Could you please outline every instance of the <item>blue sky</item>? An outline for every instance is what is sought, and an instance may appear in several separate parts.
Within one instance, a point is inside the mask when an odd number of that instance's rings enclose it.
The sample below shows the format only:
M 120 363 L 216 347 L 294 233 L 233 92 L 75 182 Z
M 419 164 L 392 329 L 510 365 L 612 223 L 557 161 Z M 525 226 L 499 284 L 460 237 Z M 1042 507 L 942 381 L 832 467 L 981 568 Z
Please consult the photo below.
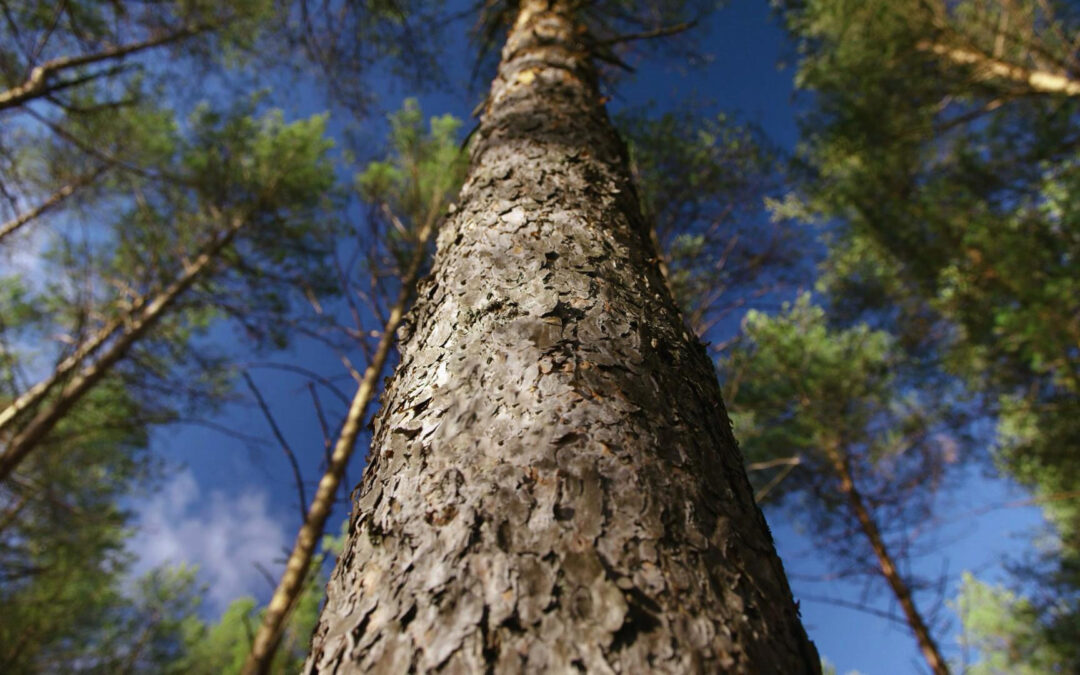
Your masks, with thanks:
M 251 593 L 265 601 L 272 590 L 256 565 L 276 573 L 300 521 L 296 492 L 288 464 L 277 445 L 243 443 L 209 427 L 186 425 L 159 430 L 154 437 L 155 450 L 178 468 L 156 493 L 143 496 L 136 505 L 143 526 L 132 545 L 145 567 L 165 562 L 198 564 L 210 589 L 210 611 L 220 611 L 232 597 Z M 791 152 L 797 140 L 797 101 L 792 88 L 792 71 L 776 65 L 791 54 L 765 0 L 736 0 L 715 16 L 701 40 L 702 48 L 713 57 L 707 66 L 688 70 L 671 63 L 636 60 L 637 74 L 619 85 L 610 107 L 616 109 L 656 100 L 659 110 L 684 97 L 713 103 L 763 127 L 775 144 Z M 766 511 L 786 568 L 800 576 L 793 583 L 808 629 L 819 649 L 842 673 L 855 670 L 868 675 L 925 672 L 908 629 L 881 618 L 804 597 L 827 596 L 855 603 L 862 598 L 863 585 L 840 582 L 812 583 L 798 579 L 829 571 L 813 551 L 812 542 L 779 516 Z M 995 579 L 1002 554 L 1019 552 L 1027 544 L 1024 535 L 1040 522 L 1036 509 L 998 509 L 975 517 L 966 515 L 990 505 L 1023 498 L 1023 493 L 971 470 L 960 488 L 946 497 L 941 510 L 946 526 L 927 535 L 933 553 L 919 562 L 919 572 L 947 571 L 950 583 L 943 596 L 952 597 L 962 569 L 976 570 L 985 578 Z M 253 375 L 297 455 L 312 494 L 323 446 L 306 378 L 266 368 L 252 368 Z M 466 120 L 466 131 L 474 122 L 468 116 L 487 88 L 483 77 L 468 91 L 472 55 L 465 41 L 466 21 L 451 26 L 444 60 L 449 78 L 440 91 L 419 96 L 426 115 L 449 113 Z M 315 343 L 300 341 L 288 352 L 249 359 L 294 363 L 340 379 L 344 370 L 336 357 Z M 265 421 L 254 406 L 239 404 L 228 407 L 216 421 L 246 434 L 270 437 Z M 300 83 L 288 98 L 274 98 L 290 118 L 322 111 L 326 104 L 320 92 Z M 372 82 L 384 110 L 395 110 L 410 92 L 381 75 Z M 378 110 L 359 132 L 376 156 L 387 126 Z M 350 469 L 348 490 L 359 480 L 366 448 L 366 437 Z M 884 611 L 893 609 L 881 583 L 873 604 Z M 343 405 L 324 393 L 321 399 L 331 415 L 341 415 Z M 941 644 L 954 657 L 956 621 Z M 329 529 L 335 532 L 346 511 L 340 506 Z M 341 378 L 341 387 L 351 394 L 354 385 Z M 345 126 L 338 120 L 331 127 L 339 135 Z M 225 330 L 217 338 L 231 339 Z

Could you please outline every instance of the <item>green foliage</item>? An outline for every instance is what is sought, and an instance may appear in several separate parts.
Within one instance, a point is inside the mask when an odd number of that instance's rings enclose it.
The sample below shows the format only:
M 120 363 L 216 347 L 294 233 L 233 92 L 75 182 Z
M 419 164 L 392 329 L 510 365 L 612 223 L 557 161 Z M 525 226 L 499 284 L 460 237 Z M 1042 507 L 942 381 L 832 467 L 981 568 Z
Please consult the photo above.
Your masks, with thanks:
M 995 460 L 1006 473 L 1032 488 L 1045 503 L 1062 545 L 1034 568 L 1047 591 L 1029 597 L 1049 641 L 1060 640 L 1060 598 L 1077 615 L 1080 576 L 1073 571 L 1080 551 L 1080 510 L 1059 496 L 1076 493 L 1080 483 L 1073 450 L 1080 444 L 1080 322 L 1080 282 L 1075 271 L 1080 257 L 1080 187 L 1075 150 L 1080 109 L 1073 36 L 1080 27 L 1080 16 L 1073 5 L 1045 0 L 968 0 L 947 3 L 810 0 L 783 4 L 788 25 L 800 45 L 799 84 L 815 93 L 815 107 L 805 121 L 805 209 L 839 222 L 823 281 L 846 318 L 865 316 L 894 327 L 908 352 L 939 361 L 941 370 L 966 382 L 970 390 L 983 396 L 1000 425 Z
M 116 600 L 94 624 L 100 636 L 90 652 L 84 655 L 85 662 L 74 664 L 74 671 L 102 673 L 117 672 L 146 673 L 184 673 L 177 665 L 186 650 L 184 636 L 199 620 L 196 614 L 201 602 L 202 589 L 197 582 L 195 568 L 182 566 L 175 568 L 160 568 L 152 570 L 135 580 L 133 588 L 117 596 Z
M 839 459 L 853 464 L 868 494 L 876 495 L 884 503 L 898 492 L 908 492 L 918 485 L 930 492 L 945 463 L 956 461 L 954 440 L 934 435 L 948 411 L 927 394 L 906 387 L 900 376 L 901 355 L 892 336 L 862 324 L 839 330 L 828 327 L 825 310 L 812 304 L 809 294 L 803 294 L 794 304 L 788 304 L 774 317 L 753 310 L 746 314 L 740 339 L 720 365 L 737 435 L 748 463 L 765 463 L 797 456 L 800 463 L 778 487 L 777 495 L 803 491 L 829 510 L 839 506 L 834 465 Z M 903 508 L 915 510 L 917 500 L 909 498 Z
M 234 673 L 239 673 L 249 648 L 249 636 L 257 625 L 255 599 L 248 597 L 235 600 L 230 604 L 216 624 L 212 626 L 198 625 L 186 636 L 191 648 L 185 659 L 183 670 L 190 673 L 204 675 Z
M 1041 611 L 1029 600 L 1001 586 L 992 586 L 977 580 L 969 573 L 965 573 L 958 597 L 954 608 L 963 621 L 962 646 L 976 649 L 981 659 L 966 671 L 974 675 L 994 675 L 998 674 L 1033 675 L 1070 672 L 1071 664 L 1078 663 L 1077 646 L 1074 638 L 1080 628 L 1073 614 L 1071 623 L 1049 627 L 1060 635 L 1058 640 L 1046 640 L 1047 626 L 1041 623 L 1049 614 L 1063 620 L 1069 619 L 1070 609 L 1066 603 L 1058 603 L 1052 612 Z
M 724 113 L 703 118 L 696 105 L 658 116 L 650 116 L 648 108 L 623 113 L 615 121 L 627 140 L 643 213 L 653 228 L 670 287 L 695 331 L 702 333 L 738 307 L 752 302 L 792 282 L 799 275 L 796 264 L 805 249 L 799 245 L 803 233 L 794 227 L 781 227 L 767 218 L 762 204 L 780 188 L 779 156 L 758 128 L 739 122 Z
M 72 578 L 66 592 L 83 600 L 85 605 L 70 604 L 66 625 L 43 622 L 49 615 L 49 607 L 40 607 L 20 615 L 25 623 L 10 631 L 17 641 L 6 645 L 15 657 L 4 662 L 5 672 L 16 673 L 62 672 L 67 673 L 183 673 L 177 665 L 185 650 L 184 636 L 189 626 L 199 621 L 195 615 L 199 602 L 194 570 L 182 567 L 175 569 L 155 569 L 133 581 L 130 589 L 121 590 L 122 582 L 119 576 L 90 579 Z M 39 598 L 45 606 L 57 596 Z M 34 638 L 41 638 L 41 644 L 30 644 Z M 58 628 L 67 630 L 60 633 L 49 632 Z M 7 630 L 11 627 L 5 622 L 2 630 Z
M 415 99 L 406 99 L 401 110 L 389 116 L 391 126 L 388 156 L 382 160 L 370 162 L 355 178 L 356 188 L 362 199 L 372 206 L 372 218 L 380 228 L 380 237 L 395 266 L 393 270 L 404 270 L 422 229 L 437 224 L 459 191 L 467 169 L 467 158 L 458 141 L 461 122 L 449 115 L 431 118 L 425 128 L 423 115 Z
M 423 115 L 416 99 L 406 99 L 401 110 L 390 115 L 390 154 L 385 160 L 370 162 L 356 178 L 357 187 L 362 198 L 372 204 L 385 204 L 392 212 L 408 219 L 418 226 L 440 214 L 455 196 L 464 177 L 467 161 L 460 148 L 458 138 L 462 122 L 449 115 L 432 117 L 425 128 Z
M 113 442 L 117 433 L 106 429 L 87 435 L 95 418 L 86 413 L 69 421 L 82 426 L 83 436 L 63 448 L 65 459 L 46 453 L 30 458 L 40 473 L 25 471 L 16 484 L 0 493 L 0 516 L 19 515 L 0 520 L 0 596 L 5 609 L 0 615 L 0 667 L 6 673 L 70 672 L 75 673 L 109 673 L 113 672 L 207 674 L 239 673 L 250 644 L 250 634 L 260 619 L 254 599 L 242 597 L 231 604 L 216 623 L 208 624 L 198 617 L 202 592 L 195 568 L 156 569 L 135 580 L 129 579 L 131 556 L 123 548 L 129 532 L 129 514 L 116 506 L 117 498 L 136 485 L 146 485 L 151 469 L 144 452 L 124 457 L 123 446 Z M 340 554 L 344 537 L 327 537 L 288 625 L 272 673 L 295 673 L 301 668 L 322 600 L 327 556 Z M 128 412 L 113 401 L 98 414 L 115 414 L 118 428 Z M 146 438 L 132 438 L 130 442 L 144 448 Z M 104 395 L 99 387 L 93 397 Z
M 795 304 L 786 305 L 779 315 L 771 316 L 755 311 L 748 312 L 743 322 L 743 341 L 733 349 L 723 366 L 730 389 L 730 404 L 749 411 L 745 414 L 735 413 L 736 428 L 748 460 L 757 461 L 807 453 L 827 464 L 826 454 L 847 439 L 861 443 L 864 427 L 889 407 L 895 384 L 890 372 L 897 360 L 889 335 L 862 325 L 835 333 L 826 326 L 824 309 L 812 305 L 809 294 L 803 294 Z
M 186 654 L 176 663 L 177 671 L 194 675 L 234 675 L 240 672 L 250 649 L 251 638 L 260 623 L 261 615 L 253 598 L 245 597 L 232 602 L 217 623 L 212 625 L 190 624 L 185 634 Z M 322 543 L 322 554 L 316 557 L 300 597 L 288 620 L 282 640 L 270 669 L 274 675 L 300 672 L 307 654 L 311 635 L 316 625 L 327 579 L 323 571 L 328 557 L 339 555 L 344 545 L 344 529 L 338 537 L 325 536 Z
M 294 39 L 320 33 L 295 24 L 296 12 L 266 0 L 180 0 L 146 4 L 75 1 L 49 6 L 35 2 L 6 3 L 0 38 L 0 94 L 22 84 L 37 65 L 171 35 L 177 38 L 162 47 L 56 71 L 46 81 L 54 90 L 8 108 L 0 148 L 0 171 L 4 176 L 3 220 L 44 202 L 66 185 L 77 185 L 73 195 L 3 245 L 3 254 L 31 250 L 35 266 L 27 272 L 0 266 L 0 405 L 7 404 L 108 325 L 156 298 L 242 223 L 238 233 L 213 259 L 208 270 L 65 417 L 0 491 L 0 672 L 226 672 L 238 670 L 250 642 L 246 622 L 258 620 L 253 602 L 232 607 L 220 623 L 208 627 L 196 617 L 199 589 L 192 569 L 159 570 L 138 581 L 130 579 L 131 555 L 123 549 L 133 525 L 125 505 L 139 489 L 151 488 L 159 469 L 146 447 L 152 428 L 212 411 L 232 395 L 231 364 L 219 336 L 210 333 L 227 319 L 240 326 L 254 348 L 284 347 L 298 333 L 298 299 L 317 301 L 338 292 L 329 259 L 341 233 L 326 114 L 295 121 L 221 82 L 198 90 L 212 101 L 192 107 L 187 86 L 205 72 L 228 77 L 221 65 L 237 66 L 268 40 L 291 42 L 278 55 L 296 53 Z M 427 181 L 412 198 L 436 200 L 439 216 L 459 184 L 464 167 L 454 138 L 460 125 L 449 118 L 433 119 L 430 133 L 402 118 L 417 134 L 411 141 L 402 125 L 400 149 Z M 322 595 L 323 575 L 314 573 L 293 616 L 274 672 L 298 671 Z M 397 38 L 413 29 L 401 3 L 349 3 L 349 13 L 364 20 L 369 34 L 395 23 L 397 32 L 379 36 L 382 53 L 411 51 Z M 335 30 L 342 42 L 315 45 L 326 55 L 361 43 Z M 36 410 L 30 410 L 0 436 L 2 446 Z M 334 74 L 346 73 L 362 63 L 334 64 Z M 363 88 L 358 78 L 349 77 L 349 85 L 338 90 Z
M 886 549 L 902 552 L 911 527 L 931 516 L 935 491 L 944 485 L 947 467 L 961 456 L 968 440 L 955 432 L 960 416 L 949 392 L 913 386 L 922 380 L 906 366 L 895 338 L 861 323 L 845 328 L 830 327 L 825 310 L 813 304 L 808 293 L 787 304 L 773 317 L 756 311 L 747 312 L 739 339 L 719 363 L 726 401 L 759 500 L 781 507 L 793 523 L 814 533 L 822 553 L 828 554 L 843 577 L 863 576 L 880 583 L 880 565 L 848 490 L 853 491 L 884 540 Z M 904 580 L 914 589 L 920 588 L 920 580 L 910 577 Z
M 326 201 L 334 181 L 323 115 L 287 124 L 278 111 L 259 113 L 256 99 L 222 112 L 203 105 L 183 124 L 171 112 L 143 105 L 129 107 L 110 124 L 102 115 L 82 116 L 71 127 L 79 136 L 98 138 L 101 148 L 142 164 L 137 171 L 113 171 L 73 208 L 55 215 L 55 230 L 43 241 L 38 267 L 30 274 L 0 276 L 0 404 L 9 402 L 71 349 L 99 332 L 108 322 L 155 298 L 187 270 L 194 260 L 241 222 L 240 232 L 200 279 L 73 408 L 0 488 L 0 668 L 5 672 L 189 672 L 173 666 L 190 651 L 181 633 L 198 631 L 193 616 L 197 591 L 192 571 L 157 572 L 128 590 L 130 515 L 121 505 L 138 489 L 150 486 L 158 470 L 146 450 L 150 428 L 211 410 L 231 394 L 231 372 L 225 355 L 207 345 L 207 332 L 225 316 L 235 316 L 256 345 L 283 345 L 288 336 L 292 302 L 299 292 L 326 293 L 325 262 L 337 230 Z M 63 150 L 44 144 L 34 162 L 59 167 Z
M 67 672 L 105 641 L 106 615 L 124 602 L 119 588 L 130 560 L 124 549 L 131 515 L 118 505 L 119 499 L 153 478 L 156 472 L 145 451 L 147 416 L 151 414 L 116 379 L 110 379 L 84 399 L 56 430 L 53 444 L 27 459 L 17 476 L 0 486 L 0 605 L 0 670 L 7 672 Z
M 618 119 L 619 127 L 627 134 L 645 212 L 657 222 L 657 229 L 665 233 L 678 228 L 682 224 L 703 219 L 726 210 L 740 211 L 756 207 L 753 202 L 763 185 L 778 182 L 770 173 L 778 158 L 759 130 L 751 126 L 738 123 L 725 113 L 703 118 L 695 115 L 693 107 L 655 117 L 648 116 L 648 109 L 625 113 Z
M 261 343 L 281 348 L 287 343 L 289 329 L 295 320 L 290 307 L 301 291 L 306 297 L 325 297 L 338 292 L 327 262 L 341 229 L 335 215 L 333 167 L 328 154 L 332 144 L 326 137 L 326 115 L 318 115 L 286 124 L 278 110 L 255 115 L 253 100 L 224 115 L 203 107 L 192 116 L 193 139 L 190 152 L 180 159 L 197 190 L 187 216 L 212 236 L 239 218 L 247 222 L 232 249 L 226 252 L 217 272 L 198 286 L 193 304 L 217 308 L 243 326 L 248 336 Z
M 27 283 L 13 278 L 5 283 L 24 287 L 19 296 L 1 297 L 4 316 L 17 316 L 16 306 L 44 308 L 38 321 L 0 326 L 8 345 L 33 344 L 43 336 L 68 335 L 75 344 L 96 334 L 109 320 L 128 316 L 134 308 L 156 297 L 183 275 L 195 258 L 240 225 L 233 244 L 220 253 L 199 280 L 129 352 L 127 360 L 114 367 L 119 378 L 160 405 L 171 405 L 165 392 L 173 391 L 190 410 L 211 408 L 225 394 L 228 375 L 223 359 L 201 341 L 217 318 L 232 316 L 257 345 L 284 346 L 292 317 L 291 307 L 300 292 L 320 296 L 333 292 L 326 262 L 337 230 L 333 218 L 327 215 L 333 178 L 323 115 L 287 124 L 276 110 L 256 115 L 254 99 L 223 113 L 201 106 L 185 128 L 165 121 L 164 114 L 147 115 L 155 132 L 146 132 L 166 179 L 128 174 L 116 176 L 116 190 L 130 191 L 134 198 L 107 200 L 96 207 L 111 206 L 111 214 L 95 210 L 94 231 L 71 228 L 60 231 L 42 253 L 44 279 L 31 291 Z M 20 366 L 30 368 L 53 355 L 39 346 L 36 353 L 25 353 Z
M 870 310 L 899 301 L 904 313 L 896 323 L 903 330 L 909 314 L 929 311 L 948 322 L 949 336 L 925 335 L 926 321 L 916 322 L 923 339 L 944 338 L 955 371 L 1010 389 L 1045 375 L 1053 386 L 1077 391 L 1074 322 L 1079 294 L 1074 269 L 1080 250 L 1075 228 L 1077 167 L 1068 139 L 1074 137 L 1076 101 L 1015 91 L 1016 81 L 986 76 L 929 52 L 924 44 L 960 40 L 1021 66 L 1017 43 L 1021 38 L 1029 58 L 1034 49 L 1056 54 L 1058 19 L 1029 2 L 999 4 L 977 0 L 950 4 L 948 12 L 933 12 L 927 3 L 859 3 L 819 0 L 799 4 L 786 16 L 801 44 L 800 83 L 818 93 L 819 106 L 807 122 L 808 139 L 802 155 L 815 172 L 807 184 L 810 204 L 820 215 L 845 219 L 825 279 L 831 289 Z
M 4 307 L 4 313 L 0 320 L 0 406 L 4 405 L 18 393 L 19 385 L 17 381 L 20 356 L 16 347 L 10 342 L 11 338 L 9 327 L 20 327 L 25 331 L 29 331 L 31 327 L 38 327 L 44 322 L 45 316 L 40 306 L 34 302 L 33 294 L 27 287 L 23 280 L 17 277 L 0 277 L 0 307 Z

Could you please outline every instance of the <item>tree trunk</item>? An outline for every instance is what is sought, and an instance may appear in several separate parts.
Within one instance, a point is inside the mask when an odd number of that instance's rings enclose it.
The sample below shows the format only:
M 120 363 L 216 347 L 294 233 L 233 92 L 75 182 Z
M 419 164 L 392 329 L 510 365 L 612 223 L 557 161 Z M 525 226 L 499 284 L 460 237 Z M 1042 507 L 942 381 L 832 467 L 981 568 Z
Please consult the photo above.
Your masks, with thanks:
M 881 574 L 885 578 L 902 609 L 908 624 L 916 637 L 919 648 L 931 671 L 936 675 L 949 675 L 948 665 L 921 614 L 916 607 L 913 596 L 907 584 L 902 577 L 887 547 L 878 527 L 854 482 L 849 463 L 839 451 L 831 450 L 829 455 L 837 476 L 840 480 L 840 488 L 859 524 L 860 529 L 870 544 L 878 563 Z
M 1067 73 L 1061 72 L 1057 73 L 1043 70 L 1031 69 L 1004 61 L 974 50 L 928 41 L 922 41 L 917 44 L 918 49 L 931 52 L 955 64 L 971 66 L 977 80 L 1000 78 L 1027 86 L 1031 93 L 1070 96 L 1080 96 L 1080 82 L 1069 77 Z
M 151 297 L 145 296 L 135 303 L 132 313 L 124 319 L 111 322 L 71 356 L 61 362 L 48 378 L 34 387 L 10 406 L 12 421 L 23 411 L 38 404 L 45 404 L 26 425 L 13 436 L 0 453 L 0 482 L 6 480 L 15 469 L 77 403 L 110 372 L 111 368 L 124 357 L 134 344 L 156 325 L 171 307 L 218 259 L 222 251 L 232 243 L 246 222 L 244 218 L 234 218 L 228 229 L 192 261 L 185 262 L 183 272 L 169 285 Z M 69 379 L 54 400 L 46 402 L 47 395 L 70 375 Z M 75 369 L 96 354 L 77 374 L 71 375 Z M 111 345 L 105 346 L 109 339 L 115 338 Z
M 402 329 L 402 360 L 383 397 L 368 468 L 359 490 L 348 541 L 330 583 L 306 672 L 568 672 L 690 672 L 819 673 L 818 655 L 806 636 L 763 517 L 755 505 L 706 350 L 686 330 L 658 269 L 657 258 L 631 182 L 623 145 L 605 115 L 585 40 L 568 1 L 522 0 L 476 139 L 460 206 L 441 231 L 433 275 L 421 284 L 413 311 Z

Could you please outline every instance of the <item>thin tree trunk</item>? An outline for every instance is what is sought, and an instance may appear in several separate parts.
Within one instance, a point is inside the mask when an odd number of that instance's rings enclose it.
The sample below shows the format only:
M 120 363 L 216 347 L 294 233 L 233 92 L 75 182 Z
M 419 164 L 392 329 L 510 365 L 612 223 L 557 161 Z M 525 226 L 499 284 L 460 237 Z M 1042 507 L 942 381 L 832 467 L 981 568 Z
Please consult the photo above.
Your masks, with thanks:
M 457 210 L 441 231 L 433 276 L 419 286 L 415 307 L 402 328 L 402 358 L 377 417 L 371 459 L 358 493 L 346 548 L 335 569 L 306 668 L 307 673 L 353 672 L 687 672 L 818 673 L 819 659 L 804 631 L 763 517 L 755 505 L 706 350 L 685 328 L 656 265 L 656 255 L 630 179 L 625 149 L 604 113 L 584 33 L 573 17 L 573 2 L 522 0 L 472 151 L 470 171 Z
M 345 470 L 352 456 L 368 408 L 376 389 L 377 379 L 382 372 L 395 341 L 395 336 L 415 287 L 437 221 L 434 215 L 422 228 L 406 273 L 402 277 L 400 291 L 384 327 L 376 349 L 353 398 L 326 471 L 321 479 L 282 576 L 266 609 L 242 671 L 244 675 L 261 675 L 268 673 L 283 634 L 288 617 L 300 595 L 319 539 L 322 535 Z
M 123 328 L 126 317 L 119 317 L 107 323 L 89 339 L 79 344 L 76 350 L 60 361 L 46 378 L 38 382 L 21 394 L 4 409 L 0 413 L 0 432 L 7 430 L 25 411 L 35 407 L 43 402 L 51 391 L 76 370 L 90 356 Z M 143 304 L 136 304 L 133 308 L 134 312 L 141 310 Z
M 108 166 L 101 166 L 96 169 L 75 179 L 55 192 L 39 205 L 12 219 L 0 225 L 0 244 L 5 239 L 39 216 L 60 204 L 72 195 L 80 188 L 90 184 L 107 170 Z
M 1032 69 L 1009 63 L 977 51 L 924 40 L 917 45 L 918 49 L 936 54 L 956 64 L 971 66 L 979 76 L 985 79 L 994 78 L 1006 79 L 1029 87 L 1032 92 L 1044 94 L 1053 94 L 1069 96 L 1080 96 L 1080 82 L 1071 78 L 1066 74 Z
M 29 503 L 30 499 L 29 494 L 21 494 L 15 504 L 4 513 L 1 521 L 0 519 L 0 533 L 4 532 L 8 527 L 15 522 L 19 514 L 25 506 Z
M 98 383 L 141 337 L 155 325 L 178 298 L 189 289 L 216 260 L 223 249 L 230 245 L 246 221 L 238 217 L 230 225 L 229 229 L 220 236 L 193 261 L 185 265 L 184 272 L 168 286 L 152 298 L 147 298 L 136 304 L 134 312 L 121 322 L 114 322 L 98 333 L 91 342 L 93 349 L 80 349 L 76 354 L 82 354 L 82 359 L 65 370 L 65 376 L 93 354 L 99 348 L 105 349 L 79 372 L 71 377 L 54 400 L 50 401 L 10 441 L 0 455 L 0 481 L 5 480 L 19 464 L 77 402 Z M 61 379 L 54 373 L 36 402 L 43 402 L 47 394 Z M 104 343 L 115 335 L 115 340 L 105 348 Z
M 932 672 L 938 675 L 948 675 L 949 671 L 947 664 L 915 604 L 909 588 L 900 575 L 891 555 L 886 546 L 876 523 L 870 514 L 860 493 L 854 483 L 849 466 L 837 451 L 830 454 L 834 469 L 841 482 L 841 490 L 854 514 L 864 535 L 869 542 L 877 559 L 881 572 L 901 606 L 908 624 L 915 635 L 921 652 Z

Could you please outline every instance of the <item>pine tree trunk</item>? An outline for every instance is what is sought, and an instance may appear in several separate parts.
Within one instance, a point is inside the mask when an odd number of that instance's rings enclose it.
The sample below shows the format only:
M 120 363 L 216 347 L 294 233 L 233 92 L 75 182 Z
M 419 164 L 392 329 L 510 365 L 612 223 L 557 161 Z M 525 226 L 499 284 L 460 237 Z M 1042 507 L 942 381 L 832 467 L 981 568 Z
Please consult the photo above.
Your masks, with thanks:
M 522 0 L 473 148 L 470 171 L 456 211 L 440 234 L 433 274 L 421 285 L 415 307 L 402 331 L 402 361 L 386 390 L 345 550 L 331 579 L 306 672 L 568 672 L 698 672 L 819 673 L 819 660 L 803 629 L 763 517 L 755 504 L 704 347 L 687 332 L 664 283 L 629 175 L 624 146 L 606 118 L 583 37 L 568 3 Z
M 840 490 L 847 500 L 863 534 L 869 543 L 878 562 L 879 569 L 900 605 L 910 628 L 915 635 L 919 648 L 931 671 L 936 675 L 949 675 L 950 670 L 929 628 L 915 604 L 915 600 L 908 585 L 901 575 L 886 545 L 876 521 L 872 516 L 861 493 L 856 487 L 849 462 L 840 452 L 834 449 L 829 454 L 836 474 L 840 481 Z

